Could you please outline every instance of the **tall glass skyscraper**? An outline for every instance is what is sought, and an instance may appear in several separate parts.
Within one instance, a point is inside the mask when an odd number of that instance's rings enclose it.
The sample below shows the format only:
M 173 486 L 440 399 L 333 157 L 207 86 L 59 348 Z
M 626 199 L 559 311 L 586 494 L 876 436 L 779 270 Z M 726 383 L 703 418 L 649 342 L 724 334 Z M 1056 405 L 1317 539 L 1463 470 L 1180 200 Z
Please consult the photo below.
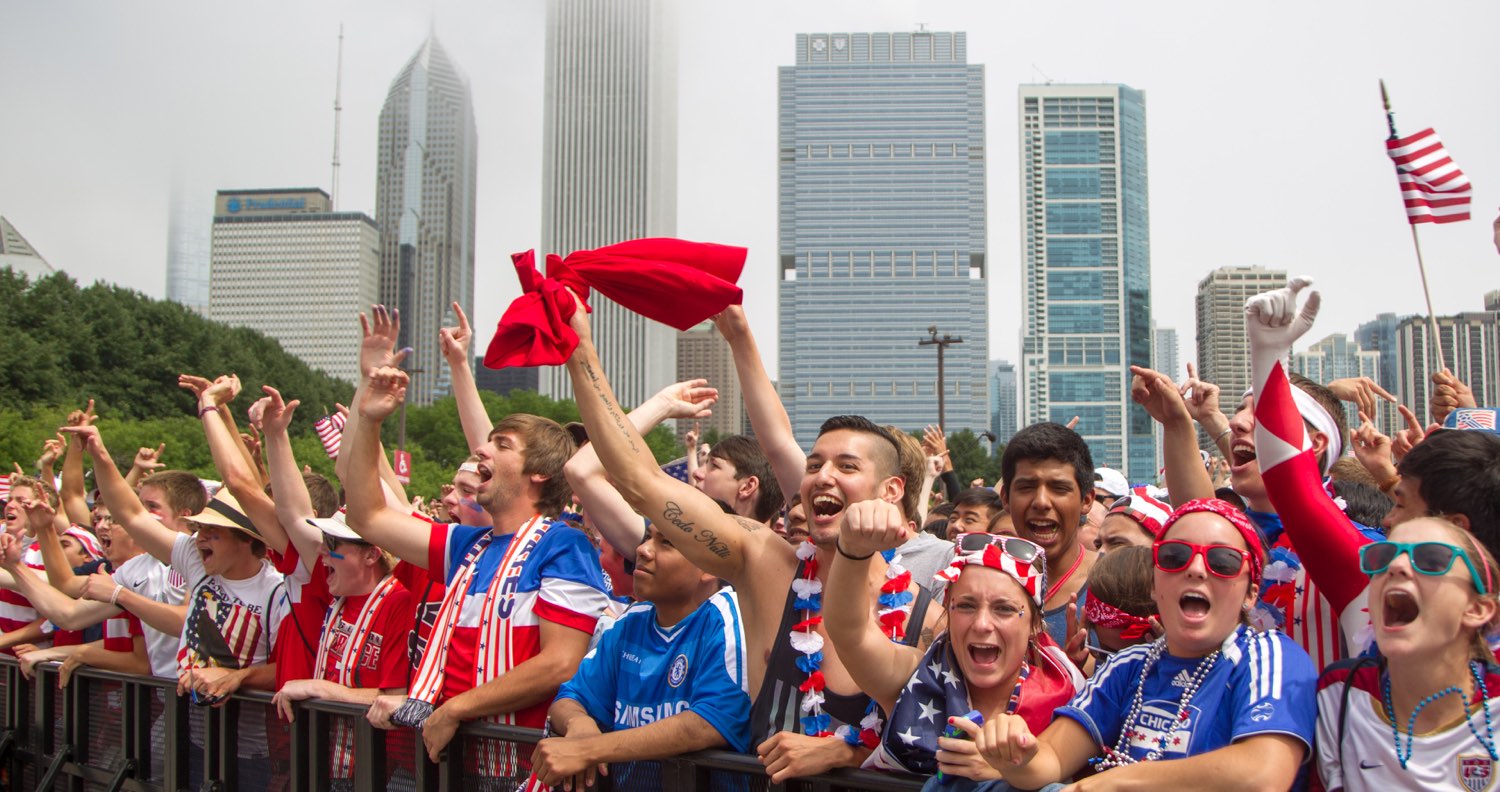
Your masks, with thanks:
M 1077 430 L 1089 444 L 1096 465 L 1121 468 L 1133 482 L 1151 481 L 1155 473 L 1155 442 L 1152 419 L 1130 401 L 1128 365 L 1152 361 L 1149 224 L 1144 93 L 1124 85 L 1048 85 L 1020 86 L 1020 146 L 1024 313 L 1021 397 L 1025 424 L 1046 421 L 1064 423 L 1079 416 Z
M 964 32 L 798 34 L 794 66 L 781 67 L 779 95 L 779 206 L 780 390 L 798 440 L 807 447 L 824 419 L 853 412 L 910 430 L 938 421 L 938 364 L 936 348 L 917 346 L 934 325 L 940 334 L 964 339 L 944 351 L 946 429 L 983 431 L 989 424 L 986 367 L 988 357 L 983 66 L 967 64 Z
M 406 365 L 415 372 L 406 398 L 413 404 L 427 404 L 450 392 L 448 369 L 436 340 L 441 327 L 452 321 L 449 303 L 456 301 L 473 317 L 477 148 L 477 131 L 468 84 L 436 38 L 430 36 L 392 82 L 379 121 L 377 216 L 381 238 L 380 301 L 401 311 L 401 345 L 415 347 Z
M 561 255 L 643 237 L 676 236 L 676 50 L 674 5 L 662 0 L 548 0 L 546 18 L 542 231 L 543 251 Z M 621 403 L 633 407 L 676 378 L 677 331 L 623 308 L 597 292 L 590 298 L 592 327 L 603 365 Z M 540 372 L 540 391 L 554 397 L 572 397 L 571 382 L 564 367 L 544 367 Z

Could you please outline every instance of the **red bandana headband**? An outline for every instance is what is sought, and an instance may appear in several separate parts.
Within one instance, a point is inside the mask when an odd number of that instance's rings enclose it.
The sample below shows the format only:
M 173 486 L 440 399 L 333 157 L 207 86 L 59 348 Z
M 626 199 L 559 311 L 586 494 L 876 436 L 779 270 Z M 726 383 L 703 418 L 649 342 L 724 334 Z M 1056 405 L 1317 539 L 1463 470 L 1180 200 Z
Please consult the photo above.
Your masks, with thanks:
M 1149 619 L 1131 614 L 1101 600 L 1090 593 L 1086 595 L 1082 614 L 1086 620 L 1097 627 L 1112 628 L 1122 628 L 1121 638 L 1127 640 L 1137 640 L 1151 634 L 1151 623 Z
M 1260 532 L 1243 512 L 1227 502 L 1214 498 L 1204 498 L 1189 501 L 1174 511 L 1163 527 L 1162 533 L 1158 538 L 1159 542 L 1177 521 L 1187 514 L 1209 512 L 1224 518 L 1239 532 L 1250 554 L 1250 578 L 1252 584 L 1259 584 L 1265 557 L 1265 546 Z
M 970 564 L 976 564 L 1003 572 L 1018 582 L 1040 609 L 1043 604 L 1047 589 L 1044 552 L 1041 548 L 1026 540 L 1008 536 L 995 536 L 996 541 L 985 545 L 982 549 L 967 552 L 957 551 L 947 567 L 934 575 L 935 579 L 944 581 L 950 585 L 956 580 L 964 567 Z M 1022 561 L 1004 550 L 1001 545 L 1018 542 L 1035 550 L 1035 561 Z
M 1151 496 L 1145 487 L 1138 487 L 1130 491 L 1129 495 L 1117 501 L 1107 514 L 1112 515 L 1119 514 L 1130 518 L 1138 523 L 1154 537 L 1161 537 L 1164 524 L 1170 517 L 1172 510 L 1169 504 Z

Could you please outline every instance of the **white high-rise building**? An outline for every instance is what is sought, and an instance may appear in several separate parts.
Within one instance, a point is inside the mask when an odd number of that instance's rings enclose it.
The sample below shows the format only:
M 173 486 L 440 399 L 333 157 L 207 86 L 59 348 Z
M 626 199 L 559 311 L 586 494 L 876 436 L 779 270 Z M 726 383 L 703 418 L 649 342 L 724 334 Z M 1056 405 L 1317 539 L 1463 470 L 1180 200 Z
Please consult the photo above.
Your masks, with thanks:
M 356 316 L 378 297 L 380 259 L 379 234 L 374 220 L 361 212 L 332 212 L 327 192 L 310 189 L 219 191 L 216 198 L 211 235 L 211 285 L 208 312 L 215 321 L 259 331 L 310 366 L 351 383 L 357 382 L 361 333 Z
M 381 237 L 380 301 L 401 311 L 401 345 L 415 347 L 405 366 L 415 371 L 407 398 L 412 404 L 428 404 L 451 391 L 448 368 L 436 339 L 441 327 L 454 321 L 449 304 L 456 301 L 472 318 L 474 289 L 477 133 L 468 83 L 435 37 L 430 36 L 392 82 L 380 118 L 377 195 L 377 215 Z
M 1258 266 L 1244 267 L 1224 267 L 1211 271 L 1198 285 L 1196 300 L 1196 318 L 1197 368 L 1200 379 L 1220 386 L 1220 406 L 1226 415 L 1233 415 L 1251 384 L 1251 374 L 1248 339 L 1246 332 L 1244 305 L 1250 297 L 1265 291 L 1286 286 L 1286 271 L 1264 269 Z
M 1023 426 L 1046 420 L 1065 424 L 1078 416 L 1077 432 L 1088 442 L 1095 465 L 1120 468 L 1132 482 L 1150 481 L 1156 473 L 1156 442 L 1151 417 L 1129 397 L 1128 364 L 1152 359 L 1151 290 L 1145 94 L 1120 84 L 1021 85 L 1019 99 L 1022 235 L 1023 343 L 1021 365 Z
M 670 4 L 659 0 L 548 0 L 546 18 L 542 251 L 561 255 L 638 238 L 676 235 L 676 45 Z M 596 292 L 590 299 L 592 328 L 602 361 L 621 404 L 633 406 L 647 399 L 676 375 L 676 330 L 622 308 Z M 540 388 L 545 395 L 571 397 L 571 383 L 562 366 L 542 370 Z

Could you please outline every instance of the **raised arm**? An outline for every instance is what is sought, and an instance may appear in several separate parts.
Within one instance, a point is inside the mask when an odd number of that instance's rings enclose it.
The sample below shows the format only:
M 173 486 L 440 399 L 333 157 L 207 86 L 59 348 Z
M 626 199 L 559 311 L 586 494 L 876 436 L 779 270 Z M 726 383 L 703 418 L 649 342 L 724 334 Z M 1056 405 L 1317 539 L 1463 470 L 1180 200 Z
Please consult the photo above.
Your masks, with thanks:
M 450 304 L 459 322 L 456 327 L 444 327 L 439 330 L 442 353 L 449 365 L 451 382 L 460 421 L 471 452 L 487 442 L 493 426 L 480 397 L 472 369 L 472 360 L 470 350 L 473 334 L 467 317 L 457 301 Z
M 200 377 L 181 375 L 178 386 L 194 391 L 198 398 L 198 413 L 213 460 L 224 485 L 239 503 L 269 547 L 279 553 L 286 553 L 288 538 L 277 516 L 275 504 L 265 492 L 259 474 L 237 442 L 239 436 L 226 421 L 227 406 L 239 392 L 239 380 L 234 377 L 220 377 L 211 383 Z
M 290 444 L 288 426 L 300 401 L 284 402 L 280 392 L 268 385 L 262 388 L 269 398 L 262 414 L 262 425 L 267 465 L 274 497 L 275 513 L 290 542 L 296 547 L 302 565 L 310 571 L 318 561 L 322 537 L 318 530 L 307 523 L 307 518 L 317 517 L 301 470 L 297 463 Z
M 44 580 L 21 563 L 21 543 L 13 535 L 0 535 L 0 565 L 9 575 L 16 591 L 27 598 L 38 613 L 63 629 L 79 630 L 95 625 L 118 613 L 120 609 L 110 605 L 77 600 L 52 587 Z
M 360 378 L 352 401 L 357 405 L 373 371 L 384 366 L 398 366 L 410 351 L 410 347 L 397 351 L 394 347 L 400 332 L 399 311 L 387 310 L 383 305 L 374 305 L 370 315 L 360 314 L 362 340 L 359 352 Z M 410 511 L 410 505 L 404 487 L 396 477 L 383 448 L 378 448 L 378 469 L 380 477 L 387 485 L 400 511 Z M 337 406 L 347 420 L 343 431 L 346 435 L 355 431 L 360 420 L 358 411 Z M 347 471 L 347 456 L 341 452 L 335 460 L 335 474 L 342 482 Z
M 354 411 L 359 413 L 361 421 L 347 424 L 341 447 L 341 456 L 348 455 L 349 463 L 343 482 L 346 494 L 348 523 L 368 541 L 423 569 L 429 568 L 430 524 L 390 507 L 382 489 L 378 466 L 380 454 L 379 435 L 383 421 L 393 413 L 404 400 L 409 379 L 405 372 L 391 367 L 376 369 L 364 387 Z
M 55 510 L 44 500 L 36 500 L 27 505 L 26 513 L 42 555 L 47 578 L 49 584 L 70 597 L 79 597 L 82 590 L 84 578 L 77 576 L 67 561 L 54 525 Z
M 1186 364 L 1188 378 L 1177 388 L 1189 413 L 1209 437 L 1224 459 L 1232 459 L 1229 423 L 1220 406 L 1220 388 L 1215 384 L 1201 380 L 1198 376 L 1195 365 L 1190 362 Z
M 571 323 L 580 340 L 567 365 L 581 414 L 594 449 L 621 495 L 639 512 L 673 537 L 684 535 L 692 540 L 672 542 L 698 568 L 742 586 L 755 566 L 753 561 L 765 547 L 765 537 L 781 541 L 773 532 L 748 532 L 739 519 L 724 513 L 714 501 L 699 490 L 662 472 L 643 438 L 626 417 L 602 371 L 585 311 L 579 304 Z
M 1196 433 L 1193 420 L 1178 388 L 1169 378 L 1159 372 L 1139 366 L 1131 366 L 1132 378 L 1131 396 L 1163 427 L 1163 453 L 1168 491 L 1173 504 L 1179 505 L 1195 499 L 1214 497 L 1215 489 L 1198 453 Z
M 891 641 L 881 630 L 871 600 L 869 580 L 871 560 L 876 553 L 901 546 L 910 536 L 906 521 L 897 504 L 879 500 L 850 504 L 845 514 L 824 597 L 824 625 L 844 665 L 857 685 L 875 699 L 886 712 L 892 711 L 897 698 L 921 659 L 921 650 Z
M 92 459 L 97 485 L 115 523 L 125 528 L 139 546 L 165 564 L 171 564 L 171 556 L 177 533 L 148 512 L 117 469 L 104 444 L 98 428 L 92 425 L 62 427 L 62 433 L 76 436 Z
M 644 537 L 644 524 L 642 518 L 609 481 L 591 442 L 578 450 L 565 466 L 564 471 L 575 495 L 583 505 L 591 524 L 618 553 L 627 558 L 633 558 L 636 549 Z M 698 379 L 673 384 L 654 395 L 626 417 L 642 437 L 665 420 L 708 416 L 710 407 L 717 398 L 717 390 L 706 387 L 707 380 Z M 689 450 L 689 457 L 697 451 Z
M 1366 622 L 1358 604 L 1368 586 L 1368 578 L 1360 572 L 1359 549 L 1370 541 L 1360 533 L 1322 487 L 1322 475 L 1282 361 L 1295 340 L 1311 328 L 1321 302 L 1315 290 L 1299 311 L 1296 295 L 1312 281 L 1296 277 L 1285 288 L 1255 296 L 1246 305 L 1246 324 L 1251 346 L 1252 380 L 1255 392 L 1256 444 L 1257 456 L 1267 492 L 1309 576 L 1332 607 L 1355 654 L 1364 648 L 1355 645 L 1355 636 Z
M 806 454 L 797 444 L 786 410 L 765 369 L 747 319 L 741 306 L 732 305 L 714 318 L 714 322 L 731 347 L 744 403 L 757 440 L 771 465 L 783 493 L 799 492 L 802 477 L 806 467 Z
M 145 447 L 139 448 L 135 456 L 131 467 L 124 479 L 132 489 L 137 487 L 141 479 L 165 465 L 160 461 L 165 449 L 165 443 L 160 443 L 156 449 Z
M 62 512 L 69 522 L 81 525 L 92 526 L 92 516 L 87 503 L 81 445 L 76 438 L 66 438 L 62 474 L 58 493 Z M 89 400 L 86 410 L 74 410 L 67 418 L 67 425 L 93 424 L 96 419 L 93 400 Z

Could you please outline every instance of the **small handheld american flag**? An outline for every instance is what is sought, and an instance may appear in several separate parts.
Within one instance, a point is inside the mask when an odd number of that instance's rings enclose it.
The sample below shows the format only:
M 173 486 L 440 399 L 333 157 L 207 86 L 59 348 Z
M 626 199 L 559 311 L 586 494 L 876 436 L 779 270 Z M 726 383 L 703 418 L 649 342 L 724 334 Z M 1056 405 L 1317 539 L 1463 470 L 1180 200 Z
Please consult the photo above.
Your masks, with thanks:
M 342 430 L 345 424 L 345 419 L 342 413 L 325 416 L 314 423 L 314 428 L 329 457 L 337 460 L 341 444 Z

